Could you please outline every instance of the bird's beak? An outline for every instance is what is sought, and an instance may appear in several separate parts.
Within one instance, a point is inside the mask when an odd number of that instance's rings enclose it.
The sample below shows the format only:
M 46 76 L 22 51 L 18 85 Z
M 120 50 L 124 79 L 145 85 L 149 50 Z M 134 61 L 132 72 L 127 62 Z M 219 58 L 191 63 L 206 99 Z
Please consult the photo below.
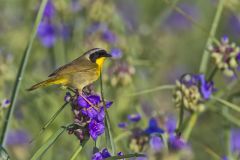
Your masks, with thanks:
M 107 53 L 106 53 L 105 52 L 104 57 L 112 57 L 112 55 Z

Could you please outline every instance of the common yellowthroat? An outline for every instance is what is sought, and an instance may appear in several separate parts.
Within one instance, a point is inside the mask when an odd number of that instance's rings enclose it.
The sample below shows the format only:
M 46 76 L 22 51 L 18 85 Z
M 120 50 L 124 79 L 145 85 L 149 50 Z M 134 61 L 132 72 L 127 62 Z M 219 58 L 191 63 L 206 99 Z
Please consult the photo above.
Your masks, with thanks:
M 111 55 L 107 53 L 104 49 L 96 48 L 94 48 L 84 53 L 83 55 L 69 63 L 60 67 L 51 74 L 50 74 L 48 79 L 44 81 L 38 83 L 34 85 L 30 88 L 27 90 L 31 91 L 41 87 L 46 87 L 52 85 L 59 85 L 66 86 L 72 88 L 77 89 L 80 94 L 82 93 L 82 89 L 86 86 L 92 83 L 98 79 L 100 75 L 101 69 L 105 60 L 107 57 L 111 57 Z

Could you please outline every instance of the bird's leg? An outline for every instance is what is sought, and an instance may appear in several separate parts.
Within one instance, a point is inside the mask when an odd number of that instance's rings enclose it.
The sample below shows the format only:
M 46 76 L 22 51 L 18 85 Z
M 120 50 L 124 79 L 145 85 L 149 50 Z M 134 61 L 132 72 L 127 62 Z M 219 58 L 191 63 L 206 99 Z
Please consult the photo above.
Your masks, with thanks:
M 83 93 L 78 91 L 79 95 L 92 107 L 96 109 L 98 109 L 95 105 L 90 102 L 83 94 Z

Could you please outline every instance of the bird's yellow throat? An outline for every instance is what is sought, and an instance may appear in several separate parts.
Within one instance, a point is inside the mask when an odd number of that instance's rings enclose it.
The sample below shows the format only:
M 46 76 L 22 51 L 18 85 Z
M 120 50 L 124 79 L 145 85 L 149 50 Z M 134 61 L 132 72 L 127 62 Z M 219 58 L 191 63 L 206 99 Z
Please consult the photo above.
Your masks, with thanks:
M 96 59 L 96 63 L 101 69 L 102 67 L 102 66 L 106 58 L 107 57 L 103 57 Z

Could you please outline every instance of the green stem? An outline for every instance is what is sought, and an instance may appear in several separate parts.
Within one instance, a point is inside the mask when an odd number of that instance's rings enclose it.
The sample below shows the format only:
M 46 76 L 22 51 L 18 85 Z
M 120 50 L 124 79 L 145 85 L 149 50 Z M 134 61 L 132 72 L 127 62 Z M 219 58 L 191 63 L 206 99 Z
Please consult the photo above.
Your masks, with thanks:
M 78 155 L 81 151 L 83 147 L 80 145 L 76 151 L 74 153 L 70 159 L 71 160 L 75 160 L 76 159 Z
M 171 90 L 175 88 L 175 85 L 163 85 L 156 87 L 149 89 L 148 89 L 134 93 L 133 93 L 129 95 L 126 96 L 136 96 L 144 94 L 148 94 L 149 93 L 158 91 L 163 90 Z
M 25 72 L 25 70 L 31 51 L 33 42 L 35 38 L 39 24 L 42 18 L 44 9 L 48 0 L 42 0 L 33 28 L 30 39 L 24 52 L 21 62 L 16 78 L 14 86 L 12 93 L 11 99 L 11 103 L 7 112 L 6 117 L 4 121 L 3 128 L 1 134 L 0 141 L 0 145 L 4 147 L 5 143 L 6 134 L 8 130 L 14 109 L 15 107 L 16 101 L 19 91 L 22 79 Z
M 126 158 L 139 157 L 146 157 L 146 155 L 137 153 L 132 153 L 134 154 L 129 154 L 121 156 L 113 156 L 105 159 L 108 160 L 113 160 Z
M 71 157 L 70 160 L 74 160 L 78 158 L 77 157 L 86 143 L 88 141 L 83 141 L 83 142 L 77 149 Z
M 187 142 L 193 129 L 197 121 L 198 117 L 198 113 L 196 112 L 192 113 L 192 114 L 190 118 L 189 122 L 185 129 L 183 133 L 183 137 Z
M 211 45 L 213 41 L 213 38 L 211 37 L 215 37 L 215 36 L 217 29 L 220 19 L 224 6 L 224 1 L 226 0 L 220 0 L 218 5 L 216 13 L 212 24 L 208 39 L 207 38 L 206 46 L 204 50 L 203 57 L 202 55 L 202 60 L 200 66 L 200 70 L 199 68 L 200 73 L 201 73 L 205 74 L 206 72 L 209 59 L 209 53 L 207 49 L 209 45 Z
M 108 114 L 105 101 L 104 99 L 103 90 L 102 74 L 101 70 L 100 73 L 100 81 L 101 95 L 104 107 L 105 115 L 105 121 L 104 119 L 105 123 L 106 130 L 105 132 L 107 145 L 110 144 L 112 151 L 113 155 L 115 155 L 115 146 L 111 131 L 111 127 L 109 114 Z M 109 137 L 109 141 L 108 139 Z

